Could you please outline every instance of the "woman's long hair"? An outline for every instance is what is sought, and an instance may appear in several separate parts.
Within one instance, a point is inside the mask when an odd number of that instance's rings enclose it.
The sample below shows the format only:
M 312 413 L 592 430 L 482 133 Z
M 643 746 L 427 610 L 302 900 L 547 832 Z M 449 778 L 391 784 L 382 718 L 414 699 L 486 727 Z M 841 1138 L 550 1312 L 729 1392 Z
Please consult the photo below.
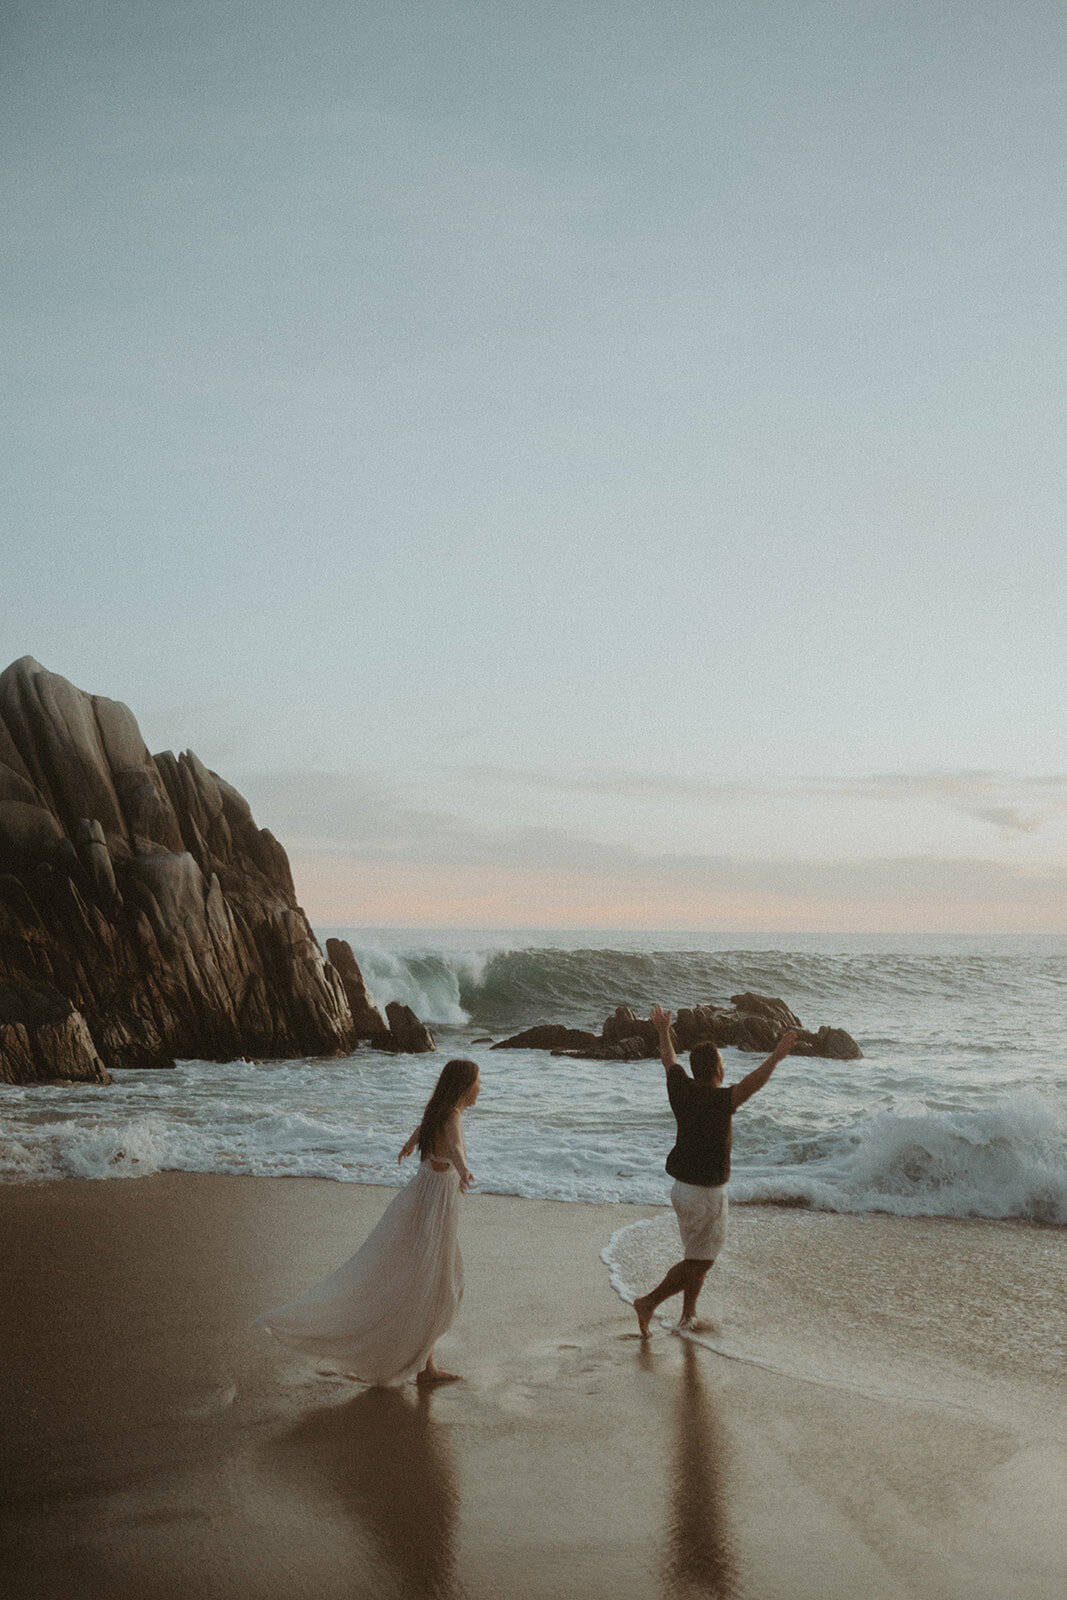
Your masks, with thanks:
M 422 1116 L 418 1134 L 419 1158 L 426 1159 L 433 1153 L 438 1133 L 449 1115 L 475 1083 L 479 1073 L 478 1065 L 469 1059 L 458 1058 L 448 1061 L 442 1070 Z

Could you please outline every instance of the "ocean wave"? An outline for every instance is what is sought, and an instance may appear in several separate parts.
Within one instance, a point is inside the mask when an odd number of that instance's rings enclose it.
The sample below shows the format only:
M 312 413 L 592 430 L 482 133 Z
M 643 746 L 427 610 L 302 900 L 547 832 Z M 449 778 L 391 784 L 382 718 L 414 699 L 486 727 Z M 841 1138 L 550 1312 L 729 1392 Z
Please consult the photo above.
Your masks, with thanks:
M 400 999 L 430 1024 L 478 1027 L 497 1034 L 547 1020 L 595 1028 L 619 1005 L 631 1005 L 641 1014 L 656 1000 L 674 1007 L 728 1001 L 731 994 L 748 989 L 782 998 L 812 1027 L 828 1021 L 861 1036 L 864 1029 L 892 1048 L 935 1033 L 938 1047 L 950 1050 L 1024 1048 L 1047 1035 L 1062 1007 L 1064 980 L 1059 964 L 1042 955 L 826 952 L 754 949 L 676 950 L 545 946 L 490 948 L 467 952 L 426 947 L 403 951 L 361 941 L 354 950 L 376 1004 Z
M 200 1123 L 156 1115 L 126 1116 L 82 1122 L 75 1118 L 16 1129 L 0 1124 L 0 1182 L 40 1182 L 74 1178 L 105 1180 L 146 1177 L 161 1171 L 213 1172 L 249 1176 L 315 1177 L 342 1181 L 397 1182 L 396 1152 L 403 1136 L 393 1126 L 363 1127 L 340 1121 L 320 1121 L 289 1111 L 249 1109 L 242 1113 L 223 1114 Z
M 151 1100 L 156 1073 L 131 1075 L 112 1103 L 74 1089 L 60 1118 L 47 1100 L 33 1116 L 34 1091 L 25 1091 L 26 1112 L 0 1122 L 0 1181 L 136 1178 L 164 1170 L 320 1178 L 392 1184 L 401 1179 L 395 1156 L 435 1075 L 432 1058 L 418 1057 L 405 1067 L 383 1057 L 388 1076 L 357 1056 L 349 1064 L 311 1069 L 283 1064 L 270 1073 L 246 1064 L 243 1100 L 233 1067 L 181 1066 L 165 1100 Z M 773 1101 L 738 1126 L 730 1195 L 735 1202 L 860 1213 L 1026 1220 L 1067 1225 L 1067 1119 L 1051 1100 L 1028 1093 L 977 1107 L 962 1105 L 851 1114 L 838 1102 L 838 1124 L 821 1126 Z M 660 1085 L 627 1068 L 603 1081 L 564 1073 L 558 1062 L 509 1063 L 505 1074 L 490 1080 L 467 1134 L 479 1192 L 572 1201 L 666 1204 L 671 1182 L 662 1169 L 671 1129 Z
M 145 1177 L 174 1165 L 172 1130 L 163 1118 L 136 1118 L 114 1121 L 80 1122 L 72 1119 L 31 1125 L 14 1135 L 9 1129 L 0 1129 L 0 1179 L 7 1181 L 50 1181 L 69 1177 L 96 1179 Z
M 846 1213 L 875 1212 L 904 1216 L 1012 1218 L 1067 1225 L 1067 1117 L 1036 1096 L 1026 1096 L 982 1109 L 907 1115 L 887 1111 L 809 1144 L 805 1159 L 736 1172 L 730 1191 L 736 1200 L 808 1207 Z
M 461 1026 L 472 1020 L 462 999 L 463 990 L 476 991 L 482 979 L 489 956 L 475 952 L 463 954 L 428 951 L 402 954 L 377 945 L 360 944 L 353 952 L 374 1002 L 383 1013 L 388 1002 L 398 1001 L 410 1007 L 421 1020 L 429 1024 Z

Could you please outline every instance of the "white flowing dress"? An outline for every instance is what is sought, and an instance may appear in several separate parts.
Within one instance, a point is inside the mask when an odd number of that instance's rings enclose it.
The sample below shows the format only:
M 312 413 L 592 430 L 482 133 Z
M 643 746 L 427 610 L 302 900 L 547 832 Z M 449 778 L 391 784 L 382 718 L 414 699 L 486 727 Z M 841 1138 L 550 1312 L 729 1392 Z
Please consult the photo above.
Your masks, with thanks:
M 459 1173 L 451 1162 L 443 1172 L 424 1159 L 414 1177 L 394 1198 L 373 1231 L 354 1256 L 300 1298 L 255 1319 L 283 1343 L 313 1358 L 326 1359 L 348 1375 L 374 1385 L 399 1385 L 422 1370 L 435 1343 L 451 1326 L 463 1294 L 463 1265 L 457 1237 Z

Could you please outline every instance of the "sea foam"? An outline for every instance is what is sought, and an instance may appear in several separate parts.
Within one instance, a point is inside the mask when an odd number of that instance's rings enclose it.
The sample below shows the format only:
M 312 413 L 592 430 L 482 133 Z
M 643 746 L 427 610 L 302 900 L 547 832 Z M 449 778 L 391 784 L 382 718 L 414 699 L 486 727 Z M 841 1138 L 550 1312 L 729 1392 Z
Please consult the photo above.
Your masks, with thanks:
M 425 1023 L 462 1026 L 471 1020 L 462 1002 L 461 987 L 466 986 L 477 988 L 483 977 L 488 957 L 474 952 L 445 954 L 434 952 L 400 954 L 376 944 L 359 944 L 353 949 L 356 959 L 375 1004 L 383 1011 L 388 1002 L 397 1001 L 410 1007 Z
M 902 1216 L 1020 1218 L 1049 1223 L 1067 1223 L 1067 1118 L 1036 1096 L 1020 1096 L 980 1110 L 915 1114 L 885 1112 L 861 1121 L 821 1142 L 825 1153 L 806 1163 L 752 1172 L 741 1167 L 730 1187 L 737 1201 L 795 1204 L 842 1212 L 880 1212 Z
M 792 1212 L 760 1208 L 731 1214 L 730 1239 L 706 1281 L 698 1308 L 702 1326 L 683 1335 L 730 1359 L 810 1382 L 903 1400 L 935 1400 L 962 1410 L 984 1412 L 1015 1428 L 1024 1411 L 1062 1438 L 1063 1301 L 1062 1242 L 1047 1231 L 986 1222 L 978 1233 L 965 1223 L 915 1224 L 889 1217 L 803 1219 Z M 676 1219 L 669 1213 L 617 1229 L 601 1253 L 616 1291 L 627 1303 L 656 1284 L 681 1254 Z M 661 1303 L 656 1322 L 671 1328 L 681 1311 L 678 1296 Z
M 468 1120 L 467 1137 L 478 1190 L 564 1200 L 665 1203 L 670 1183 L 662 1168 L 674 1129 L 657 1062 L 583 1062 L 523 1050 L 491 1053 L 478 1038 L 489 1031 L 499 1038 L 537 1019 L 596 1027 L 616 1004 L 687 1004 L 750 988 L 782 996 L 809 1023 L 841 1023 L 861 1042 L 865 1058 L 844 1063 L 791 1057 L 735 1120 L 731 1194 L 735 1202 L 915 1216 L 1014 1218 L 1067 1225 L 1067 1109 L 1061 1040 L 1064 995 L 1064 942 L 871 951 L 827 939 L 798 946 L 727 948 L 719 937 L 629 935 L 614 949 L 604 936 L 486 939 L 456 935 L 436 946 L 413 936 L 400 948 L 386 934 L 336 930 L 351 941 L 377 1004 L 401 999 L 433 1026 L 438 1054 L 395 1058 L 363 1047 L 347 1060 L 288 1062 L 181 1062 L 174 1071 L 119 1071 L 112 1086 L 0 1085 L 0 1180 L 19 1182 L 74 1176 L 107 1179 L 170 1170 L 325 1177 L 345 1181 L 398 1182 L 396 1152 L 410 1133 L 447 1055 L 472 1055 L 482 1066 L 483 1094 Z M 753 1067 L 753 1057 L 725 1050 L 727 1082 Z
M 440 1068 L 438 1057 L 392 1058 L 364 1052 L 338 1063 L 183 1063 L 172 1073 L 124 1073 L 111 1089 L 21 1089 L 0 1120 L 0 1179 L 18 1182 L 68 1177 L 107 1179 L 175 1170 L 397 1183 L 397 1155 Z M 910 1216 L 1013 1218 L 1067 1224 L 1067 1173 L 1064 1116 L 1037 1095 L 1018 1097 L 971 1110 L 879 1111 L 869 1117 L 854 1109 L 846 1124 L 799 1133 L 795 1120 L 777 1111 L 768 1091 L 768 1109 L 737 1124 L 731 1190 L 733 1202 Z M 485 1069 L 483 1095 L 468 1119 L 467 1140 L 478 1191 L 574 1201 L 664 1204 L 671 1184 L 662 1166 L 674 1132 L 661 1081 L 645 1063 L 577 1064 L 524 1052 L 510 1053 Z

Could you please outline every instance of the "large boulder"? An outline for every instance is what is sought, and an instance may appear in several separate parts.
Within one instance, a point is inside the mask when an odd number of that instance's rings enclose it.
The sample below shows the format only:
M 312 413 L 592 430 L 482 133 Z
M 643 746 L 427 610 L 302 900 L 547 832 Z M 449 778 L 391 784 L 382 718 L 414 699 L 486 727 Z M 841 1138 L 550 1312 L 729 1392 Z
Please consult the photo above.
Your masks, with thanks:
M 863 1051 L 846 1030 L 824 1026 L 814 1032 L 805 1029 L 796 1014 L 780 999 L 745 992 L 731 997 L 730 1008 L 710 1004 L 680 1009 L 674 1022 L 679 1049 L 688 1050 L 705 1039 L 721 1047 L 731 1046 L 746 1052 L 770 1054 L 785 1032 L 795 1028 L 799 1036 L 793 1053 L 835 1059 L 861 1059 Z
M 804 1030 L 794 1012 L 781 1000 L 746 992 L 732 997 L 730 1006 L 707 1004 L 678 1009 L 670 1028 L 675 1050 L 686 1052 L 702 1041 L 769 1055 L 785 1032 L 793 1028 L 799 1032 L 795 1053 L 838 1059 L 861 1059 L 860 1047 L 845 1030 L 823 1026 L 815 1032 Z M 653 1059 L 659 1056 L 659 1036 L 650 1020 L 638 1017 L 631 1006 L 619 1006 L 604 1022 L 599 1035 L 554 1024 L 538 1024 L 494 1045 L 493 1049 L 543 1049 L 584 1059 L 615 1060 Z
M 386 1005 L 387 1028 L 371 1035 L 370 1042 L 375 1048 L 391 1053 L 428 1053 L 436 1050 L 436 1043 L 428 1027 L 420 1021 L 410 1007 L 398 1001 L 392 1001 Z
M 391 1001 L 386 1006 L 386 1015 L 391 1033 L 395 1041 L 395 1048 L 402 1053 L 422 1053 L 435 1051 L 436 1047 L 434 1038 L 428 1027 L 417 1018 L 412 1008 L 398 1001 Z
M 674 1016 L 673 1027 L 677 1041 L 677 1047 L 685 1052 L 698 1043 L 709 1041 L 719 1045 L 735 1044 L 739 1032 L 738 1015 L 726 1008 L 707 1004 L 680 1008 Z
M 802 1025 L 798 1016 L 780 999 L 762 996 L 749 992 L 731 996 L 731 1004 L 739 1014 L 761 1017 L 771 1022 L 778 1031 L 778 1036 L 790 1029 L 799 1029 Z
M 343 939 L 327 938 L 326 945 L 328 959 L 340 978 L 349 1005 L 355 1038 L 368 1041 L 386 1030 L 388 1024 L 375 1006 L 349 943 Z
M 346 1054 L 357 1041 L 346 986 L 323 954 L 296 899 L 286 853 L 269 832 L 259 829 L 243 796 L 191 753 L 150 755 L 128 707 L 82 691 L 25 656 L 0 675 L 0 982 L 7 986 L 0 1054 L 0 1077 L 15 1081 L 105 1074 L 108 1067 L 170 1065 L 176 1056 L 215 1059 Z M 61 1016 L 33 1020 L 44 988 L 70 1009 Z
M 800 1030 L 793 1054 L 840 1060 L 862 1059 L 862 1051 L 853 1037 L 843 1029 L 823 1025 L 814 1034 L 808 1030 Z
M 630 1006 L 618 1006 L 612 1016 L 604 1020 L 601 1033 L 602 1045 L 624 1047 L 623 1059 L 655 1058 L 659 1056 L 659 1037 L 654 1025 L 646 1018 L 638 1018 Z

